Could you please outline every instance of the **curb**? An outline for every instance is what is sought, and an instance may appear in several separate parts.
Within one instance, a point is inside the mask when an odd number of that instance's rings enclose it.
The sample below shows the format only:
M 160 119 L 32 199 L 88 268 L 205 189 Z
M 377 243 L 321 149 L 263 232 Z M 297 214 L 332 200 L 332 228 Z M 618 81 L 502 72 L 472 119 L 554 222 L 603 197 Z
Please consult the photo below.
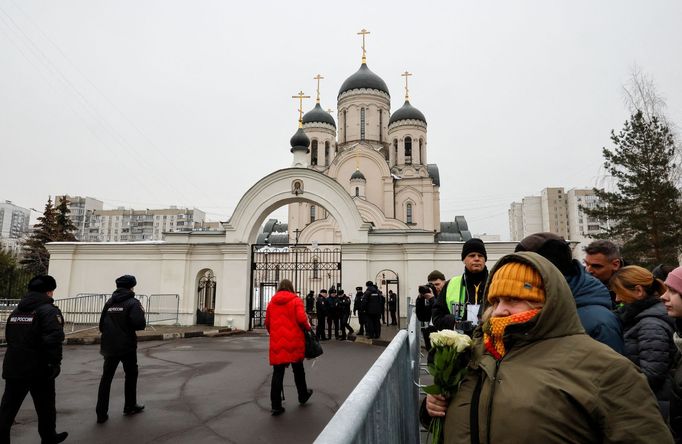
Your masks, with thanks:
M 208 337 L 220 337 L 244 334 L 245 331 L 227 328 L 221 329 L 192 331 L 141 335 L 137 337 L 137 342 L 150 341 L 160 341 L 180 339 L 185 338 Z M 63 344 L 66 345 L 91 345 L 100 343 L 100 336 L 94 336 L 92 337 L 67 337 Z

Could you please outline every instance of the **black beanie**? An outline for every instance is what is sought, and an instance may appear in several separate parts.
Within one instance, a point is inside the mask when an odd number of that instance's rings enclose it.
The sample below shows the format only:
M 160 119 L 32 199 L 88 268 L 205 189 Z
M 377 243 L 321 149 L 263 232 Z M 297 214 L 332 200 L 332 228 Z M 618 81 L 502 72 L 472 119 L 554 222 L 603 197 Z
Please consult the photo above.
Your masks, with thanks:
M 365 287 L 369 287 L 374 285 L 372 281 L 367 281 L 365 285 L 367 286 Z
M 484 244 L 482 240 L 478 238 L 473 238 L 468 240 L 464 243 L 461 255 L 461 260 L 464 260 L 467 255 L 474 252 L 479 253 L 483 255 L 487 262 L 487 253 Z
M 136 286 L 137 282 L 135 277 L 131 275 L 124 275 L 118 278 L 115 281 L 117 288 L 131 289 Z
M 39 275 L 41 276 L 36 276 L 30 280 L 27 286 L 28 290 L 31 291 L 41 292 L 44 293 L 55 290 L 57 285 L 55 280 L 52 276 L 48 275 Z
M 538 232 L 530 235 L 521 240 L 515 249 L 515 253 L 524 251 L 535 252 L 549 260 L 555 267 L 559 269 L 564 276 L 568 276 L 575 275 L 577 271 L 573 265 L 573 260 L 570 246 L 562 237 L 550 232 Z
M 328 290 L 328 294 L 337 294 L 337 290 L 336 287 L 330 287 L 329 292 Z

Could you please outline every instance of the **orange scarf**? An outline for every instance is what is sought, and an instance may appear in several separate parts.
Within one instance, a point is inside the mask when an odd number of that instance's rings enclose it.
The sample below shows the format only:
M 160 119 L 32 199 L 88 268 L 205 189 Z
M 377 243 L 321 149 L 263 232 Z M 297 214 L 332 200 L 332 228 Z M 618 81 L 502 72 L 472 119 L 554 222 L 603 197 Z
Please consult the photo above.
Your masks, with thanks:
M 505 344 L 504 346 L 503 338 L 505 330 L 508 325 L 524 323 L 533 318 L 541 309 L 532 309 L 505 317 L 494 317 L 489 320 L 488 328 L 484 335 L 484 343 L 486 348 L 493 356 L 497 360 L 501 359 L 506 353 Z

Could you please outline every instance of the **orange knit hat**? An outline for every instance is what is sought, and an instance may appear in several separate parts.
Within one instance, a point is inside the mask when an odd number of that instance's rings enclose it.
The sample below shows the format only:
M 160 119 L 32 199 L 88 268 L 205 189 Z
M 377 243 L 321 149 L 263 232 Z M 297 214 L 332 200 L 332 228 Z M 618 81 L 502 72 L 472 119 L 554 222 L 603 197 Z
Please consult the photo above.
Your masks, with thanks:
M 509 262 L 498 269 L 493 276 L 490 285 L 488 293 L 488 301 L 494 304 L 494 299 L 501 297 L 511 297 L 523 299 L 529 302 L 544 303 L 545 299 L 545 291 L 541 275 L 537 270 L 526 264 L 518 262 Z

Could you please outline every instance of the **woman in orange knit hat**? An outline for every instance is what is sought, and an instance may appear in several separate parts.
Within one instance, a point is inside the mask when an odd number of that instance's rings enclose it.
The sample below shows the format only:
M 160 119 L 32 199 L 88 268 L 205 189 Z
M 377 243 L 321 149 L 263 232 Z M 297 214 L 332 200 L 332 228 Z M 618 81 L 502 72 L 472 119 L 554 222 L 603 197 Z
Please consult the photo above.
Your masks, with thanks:
M 672 443 L 672 437 L 660 414 L 655 399 L 644 378 L 632 362 L 585 334 L 578 317 L 573 297 L 564 277 L 549 261 L 535 253 L 524 252 L 507 255 L 500 259 L 492 270 L 486 295 L 491 305 L 489 317 L 475 333 L 469 371 L 458 391 L 445 408 L 438 407 L 438 398 L 428 397 L 427 408 L 432 416 L 445 416 L 445 443 L 563 443 L 567 442 L 586 443 Z

